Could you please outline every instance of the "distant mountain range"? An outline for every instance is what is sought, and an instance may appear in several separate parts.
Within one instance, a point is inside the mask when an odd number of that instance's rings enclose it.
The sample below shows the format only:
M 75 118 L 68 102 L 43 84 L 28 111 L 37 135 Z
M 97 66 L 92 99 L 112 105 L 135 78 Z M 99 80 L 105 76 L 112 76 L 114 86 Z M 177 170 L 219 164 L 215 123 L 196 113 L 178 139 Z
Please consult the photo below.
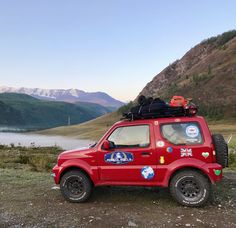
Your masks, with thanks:
M 24 88 L 26 87 L 17 88 L 4 86 L 0 86 L 0 93 L 20 93 L 29 95 L 39 99 L 54 101 L 62 101 L 71 103 L 82 102 L 87 102 L 99 104 L 103 106 L 113 108 L 113 110 L 118 108 L 124 105 L 124 103 L 120 101 L 113 98 L 107 94 L 103 92 L 86 92 L 81 90 L 75 89 L 51 89 L 29 88 Z
M 41 100 L 35 98 L 25 94 L 9 93 L 2 93 L 0 96 L 0 131 L 31 130 L 38 129 L 42 129 L 66 125 L 71 124 L 76 124 L 84 122 L 95 118 L 105 114 L 111 111 L 110 109 L 105 107 L 98 104 L 82 102 L 72 103 L 60 102 Z

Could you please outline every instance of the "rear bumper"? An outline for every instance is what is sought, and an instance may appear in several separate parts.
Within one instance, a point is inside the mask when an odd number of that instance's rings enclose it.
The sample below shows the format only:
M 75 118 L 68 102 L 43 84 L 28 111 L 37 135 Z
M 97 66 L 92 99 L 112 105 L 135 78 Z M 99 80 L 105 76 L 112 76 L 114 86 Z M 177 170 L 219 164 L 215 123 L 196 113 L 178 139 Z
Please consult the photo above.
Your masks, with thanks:
M 217 163 L 206 163 L 206 164 L 202 166 L 202 168 L 209 177 L 211 181 L 212 184 L 214 184 L 222 180 L 223 173 L 223 169 L 222 166 Z
M 60 182 L 60 175 L 61 167 L 60 167 L 57 165 L 55 165 L 52 170 L 51 176 L 53 177 L 56 184 L 59 184 Z

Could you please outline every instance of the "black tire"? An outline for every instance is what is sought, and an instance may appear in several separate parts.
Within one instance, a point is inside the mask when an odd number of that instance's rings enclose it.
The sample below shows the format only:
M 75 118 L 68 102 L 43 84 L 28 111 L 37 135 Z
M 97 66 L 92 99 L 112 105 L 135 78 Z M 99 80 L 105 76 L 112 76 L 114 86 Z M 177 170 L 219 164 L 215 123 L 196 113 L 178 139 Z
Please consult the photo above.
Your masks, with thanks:
M 216 135 L 212 135 L 212 138 L 216 154 L 216 160 L 218 164 L 222 165 L 223 168 L 228 167 L 228 146 L 224 139 L 224 137 L 220 134 L 214 134 Z
M 202 174 L 199 172 L 192 170 L 184 170 L 186 171 L 181 171 L 176 174 L 171 180 L 169 188 L 172 196 L 176 201 L 182 205 L 192 207 L 198 207 L 203 205 L 207 202 L 211 195 L 211 184 L 207 178 Z
M 61 180 L 60 183 L 60 189 L 62 194 L 68 201 L 73 202 L 79 203 L 84 202 L 89 198 L 92 192 L 92 185 L 91 181 L 87 176 L 87 175 L 82 172 L 78 170 L 71 170 L 73 171 L 69 171 L 63 175 Z

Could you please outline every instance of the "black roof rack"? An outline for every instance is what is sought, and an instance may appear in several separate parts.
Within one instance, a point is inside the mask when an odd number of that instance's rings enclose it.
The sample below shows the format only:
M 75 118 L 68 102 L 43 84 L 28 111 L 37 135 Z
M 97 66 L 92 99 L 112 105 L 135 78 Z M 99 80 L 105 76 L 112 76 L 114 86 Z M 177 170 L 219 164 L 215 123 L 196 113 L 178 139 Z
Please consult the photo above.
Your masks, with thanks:
M 196 115 L 197 111 L 197 106 L 192 103 L 184 106 L 172 106 L 159 98 L 154 99 L 150 98 L 146 99 L 144 96 L 140 96 L 138 100 L 139 104 L 139 105 L 136 106 L 131 108 L 129 112 L 125 113 L 123 113 L 123 119 L 133 120 L 144 119 L 160 118 L 173 117 L 177 117 L 192 116 Z

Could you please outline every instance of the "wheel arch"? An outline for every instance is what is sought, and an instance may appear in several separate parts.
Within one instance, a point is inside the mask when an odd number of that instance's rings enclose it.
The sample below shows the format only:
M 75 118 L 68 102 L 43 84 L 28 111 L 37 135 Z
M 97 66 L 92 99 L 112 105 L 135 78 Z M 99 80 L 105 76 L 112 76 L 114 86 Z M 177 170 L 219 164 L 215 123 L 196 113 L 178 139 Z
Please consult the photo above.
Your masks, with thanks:
M 62 172 L 60 174 L 59 183 L 60 183 L 63 176 L 65 174 L 70 171 L 75 170 L 83 172 L 90 180 L 93 185 L 94 185 L 94 181 L 93 180 L 89 174 L 86 170 L 78 166 L 76 166 L 72 165 L 74 166 L 69 166 L 62 170 Z
M 209 183 L 213 183 L 211 179 L 207 173 L 203 172 L 205 171 L 201 169 L 196 167 L 188 166 L 184 166 L 186 167 L 180 167 L 174 170 L 169 177 L 168 182 L 168 186 L 170 186 L 170 183 L 174 176 L 183 171 L 189 171 L 187 170 L 195 171 L 203 175 L 209 182 Z

